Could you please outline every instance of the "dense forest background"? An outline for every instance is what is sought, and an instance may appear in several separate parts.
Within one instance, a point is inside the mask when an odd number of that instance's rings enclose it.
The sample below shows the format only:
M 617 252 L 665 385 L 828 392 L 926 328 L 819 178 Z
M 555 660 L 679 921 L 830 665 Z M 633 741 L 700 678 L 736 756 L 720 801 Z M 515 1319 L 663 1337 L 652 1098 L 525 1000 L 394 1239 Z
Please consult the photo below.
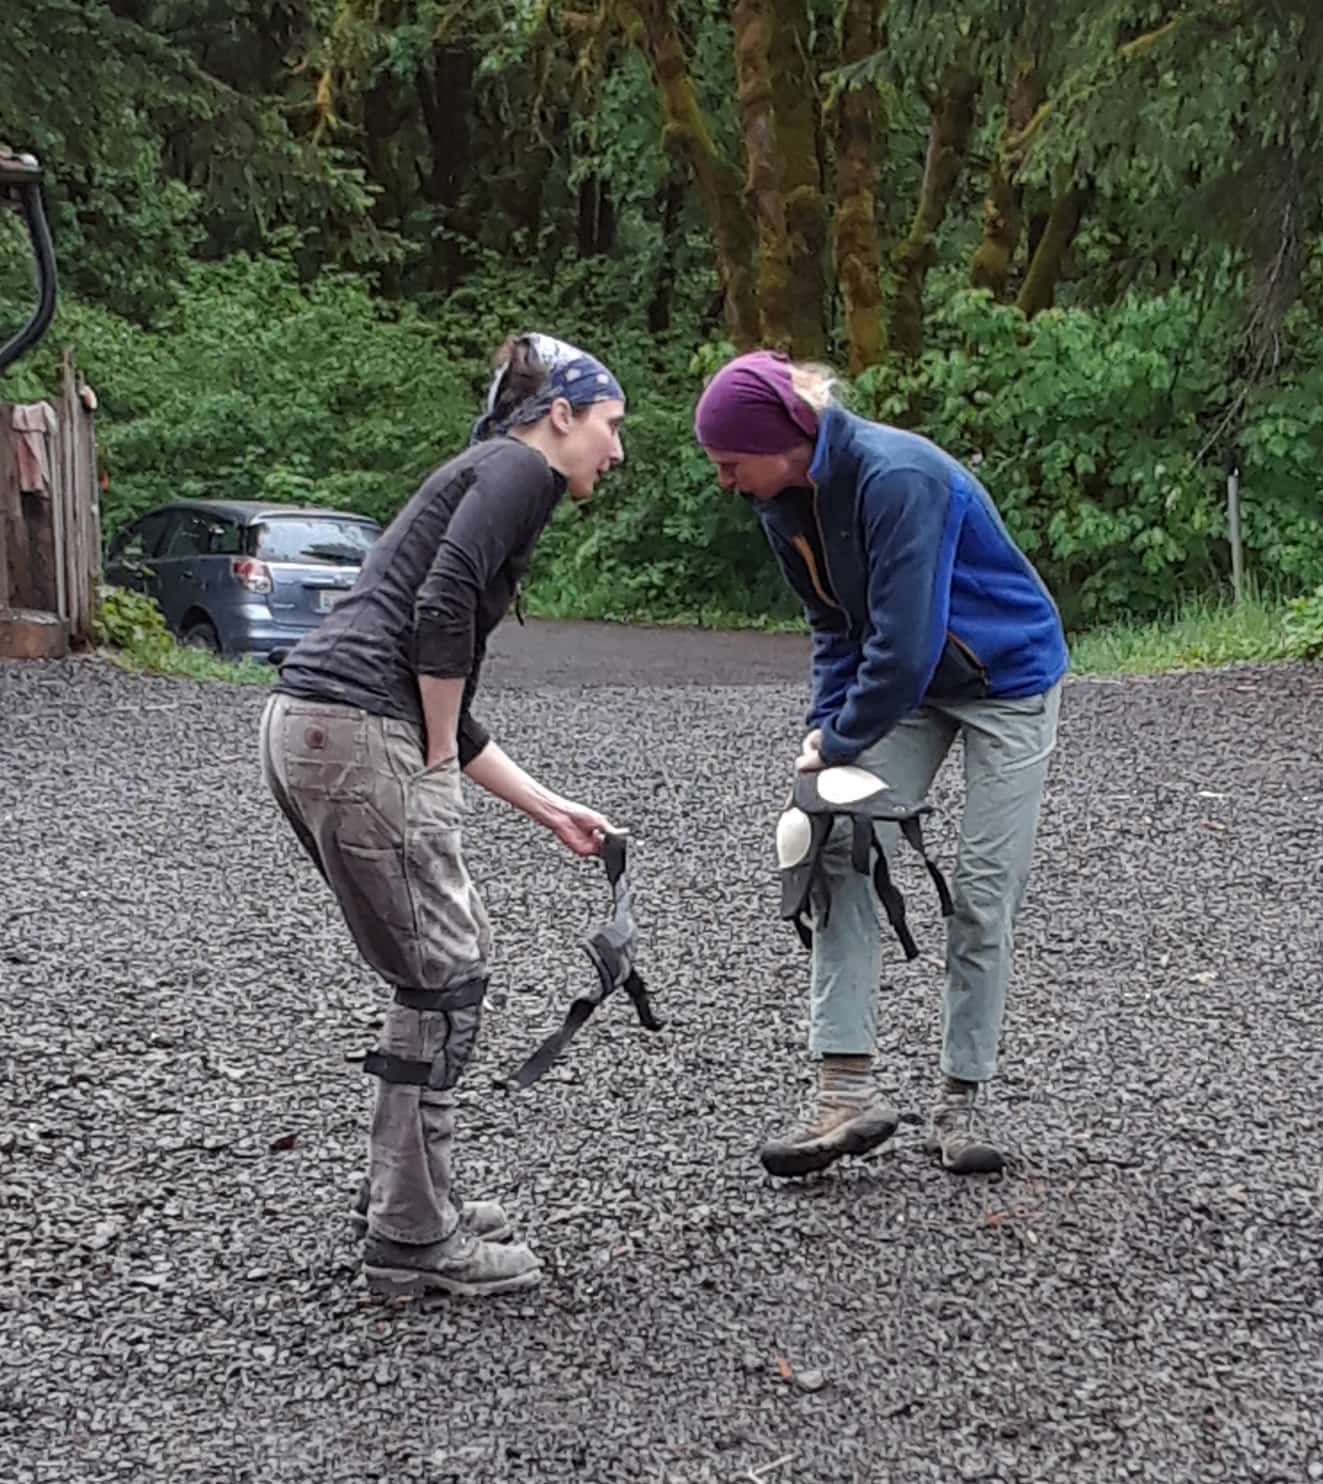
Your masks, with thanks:
M 100 396 L 107 530 L 167 496 L 208 494 L 321 502 L 390 517 L 427 471 L 466 442 L 494 349 L 508 331 L 534 327 L 578 341 L 608 360 L 630 393 L 626 465 L 585 513 L 563 509 L 539 552 L 534 597 L 550 610 L 601 615 L 749 616 L 793 613 L 746 508 L 719 492 L 691 436 L 691 411 L 705 374 L 735 347 L 769 343 L 842 369 L 855 410 L 918 428 L 973 464 L 1057 595 L 1072 627 L 1160 613 L 1181 593 L 1220 591 L 1229 568 L 1225 507 L 1227 459 L 1241 467 L 1248 570 L 1264 588 L 1291 594 L 1323 583 L 1323 107 L 1323 5 L 1306 0 L 559 0 L 28 0 L 7 12 L 0 56 L 0 140 L 37 152 L 47 169 L 63 296 L 52 334 L 4 380 L 6 400 L 46 395 L 68 344 Z M 17 222 L 0 222 L 0 334 L 26 317 L 30 269 Z

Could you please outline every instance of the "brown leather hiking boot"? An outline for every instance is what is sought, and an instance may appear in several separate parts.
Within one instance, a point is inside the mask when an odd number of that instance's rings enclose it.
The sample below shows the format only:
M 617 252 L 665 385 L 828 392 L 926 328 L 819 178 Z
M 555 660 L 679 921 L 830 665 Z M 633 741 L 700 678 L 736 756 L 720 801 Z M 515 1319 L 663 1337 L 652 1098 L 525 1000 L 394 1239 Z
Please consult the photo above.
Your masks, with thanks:
M 930 1153 L 940 1155 L 943 1167 L 954 1173 L 992 1173 L 1004 1169 L 1005 1155 L 992 1138 L 986 1126 L 985 1116 L 979 1104 L 979 1084 L 952 1085 L 947 1083 L 932 1113 L 924 1147 Z
M 830 1103 L 819 1100 L 816 1109 L 807 1121 L 783 1137 L 768 1140 L 760 1152 L 760 1160 L 769 1174 L 781 1177 L 796 1177 L 824 1169 L 843 1156 L 863 1154 L 885 1142 L 895 1134 L 899 1121 L 897 1110 L 877 1097 L 858 1103 Z

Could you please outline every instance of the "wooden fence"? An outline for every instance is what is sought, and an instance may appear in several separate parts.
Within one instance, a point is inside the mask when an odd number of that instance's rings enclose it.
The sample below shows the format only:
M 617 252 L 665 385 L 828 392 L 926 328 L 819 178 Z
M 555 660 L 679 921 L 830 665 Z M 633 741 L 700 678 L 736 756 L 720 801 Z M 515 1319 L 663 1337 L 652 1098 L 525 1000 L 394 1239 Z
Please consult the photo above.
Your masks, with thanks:
M 59 658 L 70 648 L 90 644 L 101 561 L 94 414 L 95 398 L 66 355 L 59 403 L 0 404 L 0 658 Z

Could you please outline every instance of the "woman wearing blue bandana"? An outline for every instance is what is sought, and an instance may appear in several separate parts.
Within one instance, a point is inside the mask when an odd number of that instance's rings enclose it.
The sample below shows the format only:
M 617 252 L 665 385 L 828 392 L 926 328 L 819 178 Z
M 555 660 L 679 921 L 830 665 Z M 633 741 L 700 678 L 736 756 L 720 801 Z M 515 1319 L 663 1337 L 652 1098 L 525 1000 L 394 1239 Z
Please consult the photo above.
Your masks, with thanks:
M 284 815 L 330 886 L 361 955 L 395 990 L 378 1047 L 363 1067 L 379 1081 L 368 1145 L 369 1167 L 354 1213 L 366 1233 L 364 1272 L 379 1287 L 471 1294 L 498 1293 L 538 1283 L 541 1265 L 525 1245 L 505 1242 L 511 1228 L 499 1204 L 457 1199 L 451 1173 L 455 1085 L 474 1047 L 489 974 L 492 933 L 461 853 L 462 774 L 549 829 L 576 855 L 599 854 L 609 823 L 601 814 L 544 788 L 499 747 L 470 711 L 490 633 L 510 607 L 539 537 L 563 495 L 586 502 L 603 474 L 622 462 L 623 391 L 604 365 L 578 348 L 542 335 L 522 335 L 504 345 L 470 447 L 433 472 L 378 539 L 349 595 L 290 652 L 262 721 L 262 773 Z

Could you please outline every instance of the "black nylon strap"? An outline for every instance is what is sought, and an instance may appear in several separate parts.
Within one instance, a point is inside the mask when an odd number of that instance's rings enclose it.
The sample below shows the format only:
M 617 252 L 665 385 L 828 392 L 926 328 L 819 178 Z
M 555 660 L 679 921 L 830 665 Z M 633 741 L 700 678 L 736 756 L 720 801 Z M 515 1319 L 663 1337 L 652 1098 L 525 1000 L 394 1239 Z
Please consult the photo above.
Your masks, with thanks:
M 562 1026 L 544 1041 L 508 1081 L 507 1085 L 523 1089 L 528 1087 L 545 1075 L 568 1043 L 597 1007 L 598 1001 L 581 997 L 572 1002 Z
M 901 822 L 900 827 L 908 842 L 922 858 L 929 875 L 937 890 L 942 915 L 947 918 L 953 915 L 953 902 L 948 885 L 939 868 L 928 854 L 923 839 L 920 821 L 916 816 Z
M 622 986 L 633 1003 L 639 1022 L 649 1031 L 660 1031 L 666 1024 L 655 1015 L 643 980 L 636 971 L 632 971 Z
M 397 988 L 395 994 L 395 1001 L 404 1007 L 420 1011 L 449 1011 L 466 1008 L 485 999 L 487 984 L 486 978 L 473 978 L 442 990 Z
M 577 997 L 571 1004 L 560 1028 L 545 1039 L 512 1076 L 497 1084 L 509 1090 L 526 1088 L 543 1077 L 590 1016 L 616 988 L 624 988 L 640 1021 L 648 1030 L 661 1030 L 664 1024 L 654 1015 L 644 982 L 632 965 L 633 925 L 629 910 L 629 884 L 621 885 L 626 869 L 626 835 L 608 833 L 603 840 L 602 857 L 613 895 L 615 914 L 611 923 L 591 934 L 582 946 L 595 967 L 598 981 L 596 988 Z
M 394 1054 L 375 1051 L 366 1056 L 363 1063 L 363 1073 L 374 1075 L 389 1083 L 425 1087 L 429 1085 L 433 1066 L 430 1062 L 400 1058 Z
M 601 854 L 609 883 L 614 888 L 626 868 L 626 836 L 622 833 L 612 833 L 608 832 L 604 834 Z
M 884 908 L 887 917 L 900 942 L 907 959 L 912 960 L 919 956 L 919 951 L 907 924 L 904 897 L 892 882 L 884 851 L 878 845 L 873 875 L 875 890 Z

